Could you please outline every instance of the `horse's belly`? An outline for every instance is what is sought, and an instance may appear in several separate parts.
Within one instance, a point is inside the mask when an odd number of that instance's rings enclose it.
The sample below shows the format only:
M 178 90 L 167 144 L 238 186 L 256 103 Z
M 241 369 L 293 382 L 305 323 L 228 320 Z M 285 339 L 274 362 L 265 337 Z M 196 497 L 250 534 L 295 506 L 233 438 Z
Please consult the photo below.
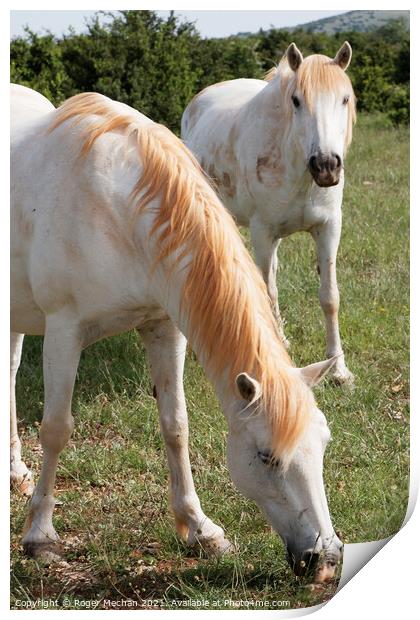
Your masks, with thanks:
M 43 335 L 45 331 L 45 316 L 34 305 L 30 308 L 26 305 L 15 304 L 11 310 L 10 330 L 13 332 L 30 335 Z
M 28 279 L 24 271 L 13 264 L 12 258 L 11 271 L 11 300 L 10 304 L 11 320 L 11 331 L 31 335 L 43 335 L 45 328 L 45 315 L 36 303 L 33 297 L 32 290 Z
M 160 321 L 168 318 L 166 311 L 157 306 L 145 306 L 133 309 L 128 309 L 108 314 L 102 314 L 99 316 L 80 321 L 80 334 L 82 346 L 86 347 L 95 342 L 104 338 L 120 334 L 142 326 L 151 321 Z

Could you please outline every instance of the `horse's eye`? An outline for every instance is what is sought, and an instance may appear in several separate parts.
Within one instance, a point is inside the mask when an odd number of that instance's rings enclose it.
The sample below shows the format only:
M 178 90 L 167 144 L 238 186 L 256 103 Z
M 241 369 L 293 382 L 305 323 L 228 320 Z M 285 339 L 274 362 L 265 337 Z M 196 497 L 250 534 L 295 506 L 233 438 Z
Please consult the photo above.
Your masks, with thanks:
M 293 97 L 292 95 L 292 99 L 293 105 L 296 107 L 294 108 L 298 108 L 300 106 L 300 102 L 298 98 L 294 95 Z
M 349 101 L 349 96 L 345 96 L 343 99 L 343 105 L 346 105 Z
M 278 466 L 279 462 L 278 460 L 273 458 L 272 454 L 268 452 L 258 451 L 258 456 L 262 462 L 266 465 L 274 467 Z

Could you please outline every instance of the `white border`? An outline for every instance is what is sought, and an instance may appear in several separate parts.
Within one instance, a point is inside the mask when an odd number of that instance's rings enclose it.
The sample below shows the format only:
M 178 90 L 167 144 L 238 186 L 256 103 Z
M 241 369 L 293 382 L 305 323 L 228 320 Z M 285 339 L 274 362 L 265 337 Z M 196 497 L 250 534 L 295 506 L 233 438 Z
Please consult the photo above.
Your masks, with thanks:
M 393 618 L 397 615 L 408 620 L 413 617 L 418 604 L 415 598 L 418 580 L 418 552 L 415 548 L 420 530 L 420 511 L 417 507 L 405 526 L 370 562 L 351 579 L 350 583 L 334 596 L 332 600 L 318 611 L 318 618 L 330 619 L 353 620 L 355 613 L 367 617 Z M 1 162 L 3 199 L 2 204 L 2 220 L 0 228 L 0 245 L 2 249 L 1 274 L 5 289 L 8 285 L 8 232 L 9 228 L 7 215 L 5 215 L 9 192 L 7 122 L 3 121 L 8 118 L 8 86 L 5 80 L 8 74 L 9 10 L 57 10 L 55 2 L 20 2 L 16 1 L 1 9 L 0 29 L 2 50 L 0 57 L 3 79 L 0 84 L 3 126 L 1 146 Z M 5 328 L 0 333 L 0 357 L 2 368 L 0 375 L 0 392 L 3 396 L 3 421 L 5 428 L 1 435 L 4 442 L 1 472 L 3 487 L 8 489 L 8 424 L 7 420 L 8 332 L 8 316 L 7 305 L 4 300 L 0 307 Z M 418 487 L 419 457 L 419 417 L 416 411 L 419 401 L 418 380 L 411 381 L 413 412 L 411 419 L 411 490 L 410 505 L 414 505 Z M 388 2 L 371 1 L 368 7 L 360 2 L 343 8 L 348 10 L 365 9 L 411 9 L 412 59 L 419 59 L 418 10 L 406 4 L 397 7 Z M 412 154 L 412 192 L 411 231 L 420 231 L 418 189 L 418 157 L 413 147 Z M 418 319 L 418 276 L 420 264 L 417 238 L 412 237 L 411 256 L 413 277 L 411 281 L 412 313 Z M 209 7 L 205 2 L 200 8 L 218 10 L 228 9 L 255 10 L 256 4 L 245 0 L 240 3 L 214 0 Z M 9 595 L 8 591 L 9 571 L 3 560 L 1 564 L 1 609 L 7 614 L 18 613 L 9 610 Z M 418 375 L 418 360 L 419 332 L 415 321 L 411 323 L 412 378 L 416 379 Z M 123 5 L 124 9 L 153 9 L 166 10 L 174 7 L 174 3 L 157 1 L 140 3 L 127 0 Z M 118 10 L 117 3 L 105 1 L 90 2 L 88 9 Z M 3 510 L 0 519 L 3 534 L 4 548 L 8 547 L 8 510 Z M 279 10 L 279 3 L 272 1 L 258 1 L 258 10 Z M 306 615 L 310 610 L 296 610 L 297 613 L 282 611 L 253 612 L 254 616 L 259 614 Z M 184 0 L 179 8 L 175 3 L 175 10 L 196 10 L 198 3 Z M 415 66 L 412 75 L 412 95 L 417 104 L 418 81 Z M 412 121 L 412 144 L 417 145 L 419 125 L 413 114 Z M 340 10 L 336 2 L 324 2 L 318 10 Z M 68 9 L 83 10 L 87 7 L 79 0 L 74 0 Z M 313 3 L 301 2 L 298 10 L 313 10 Z M 33 618 L 45 613 L 41 611 L 21 612 L 30 613 Z M 48 611 L 48 617 L 54 618 L 59 612 Z M 120 618 L 123 612 L 106 612 L 98 611 L 97 614 L 118 613 Z M 209 618 L 211 612 L 194 612 Z M 159 615 L 179 612 L 153 612 Z M 239 611 L 225 612 L 237 616 Z

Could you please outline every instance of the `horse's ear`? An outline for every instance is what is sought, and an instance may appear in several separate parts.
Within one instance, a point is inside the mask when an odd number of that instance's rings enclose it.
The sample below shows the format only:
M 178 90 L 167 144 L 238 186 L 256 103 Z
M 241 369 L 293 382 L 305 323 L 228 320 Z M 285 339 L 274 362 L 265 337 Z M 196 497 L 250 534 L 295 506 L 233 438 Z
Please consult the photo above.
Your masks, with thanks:
M 287 59 L 290 67 L 293 71 L 297 70 L 303 61 L 303 57 L 301 53 L 293 41 L 287 49 L 286 54 Z
M 244 372 L 237 375 L 236 379 L 236 383 L 238 390 L 240 394 L 243 399 L 249 402 L 253 401 L 259 397 L 261 393 L 261 387 L 258 381 L 254 379 L 245 372 Z
M 306 367 L 297 369 L 298 370 L 303 381 L 311 388 L 317 385 L 325 376 L 330 370 L 337 360 L 339 356 L 335 356 L 324 361 L 312 364 Z
M 352 55 L 352 49 L 348 41 L 345 41 L 336 55 L 334 59 L 334 63 L 339 65 L 341 69 L 345 71 L 348 67 L 351 61 Z

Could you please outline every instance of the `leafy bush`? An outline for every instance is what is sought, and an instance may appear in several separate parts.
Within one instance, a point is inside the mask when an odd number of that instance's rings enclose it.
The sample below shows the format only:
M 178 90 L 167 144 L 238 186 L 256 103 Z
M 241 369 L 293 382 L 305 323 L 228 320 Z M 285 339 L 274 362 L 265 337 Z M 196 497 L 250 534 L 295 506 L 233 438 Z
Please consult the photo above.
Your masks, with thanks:
M 14 38 L 11 43 L 11 81 L 31 87 L 45 95 L 56 105 L 75 93 L 87 91 L 97 91 L 128 104 L 178 132 L 182 110 L 194 94 L 206 86 L 220 81 L 242 77 L 261 78 L 265 72 L 280 60 L 291 40 L 295 41 L 305 55 L 311 53 L 322 53 L 333 57 L 346 38 L 353 46 L 353 59 L 349 71 L 358 101 L 358 110 L 385 114 L 394 124 L 409 123 L 409 35 L 403 23 L 397 20 L 373 32 L 349 32 L 330 35 L 297 29 L 292 32 L 282 29 L 273 29 L 252 34 L 219 38 L 201 39 L 193 24 L 182 21 L 172 13 L 165 20 L 152 11 L 122 11 L 117 14 L 106 14 L 107 19 L 103 20 L 100 13 L 89 23 L 87 33 L 77 34 L 72 30 L 59 39 L 51 34 L 38 35 L 28 29 L 23 37 Z

